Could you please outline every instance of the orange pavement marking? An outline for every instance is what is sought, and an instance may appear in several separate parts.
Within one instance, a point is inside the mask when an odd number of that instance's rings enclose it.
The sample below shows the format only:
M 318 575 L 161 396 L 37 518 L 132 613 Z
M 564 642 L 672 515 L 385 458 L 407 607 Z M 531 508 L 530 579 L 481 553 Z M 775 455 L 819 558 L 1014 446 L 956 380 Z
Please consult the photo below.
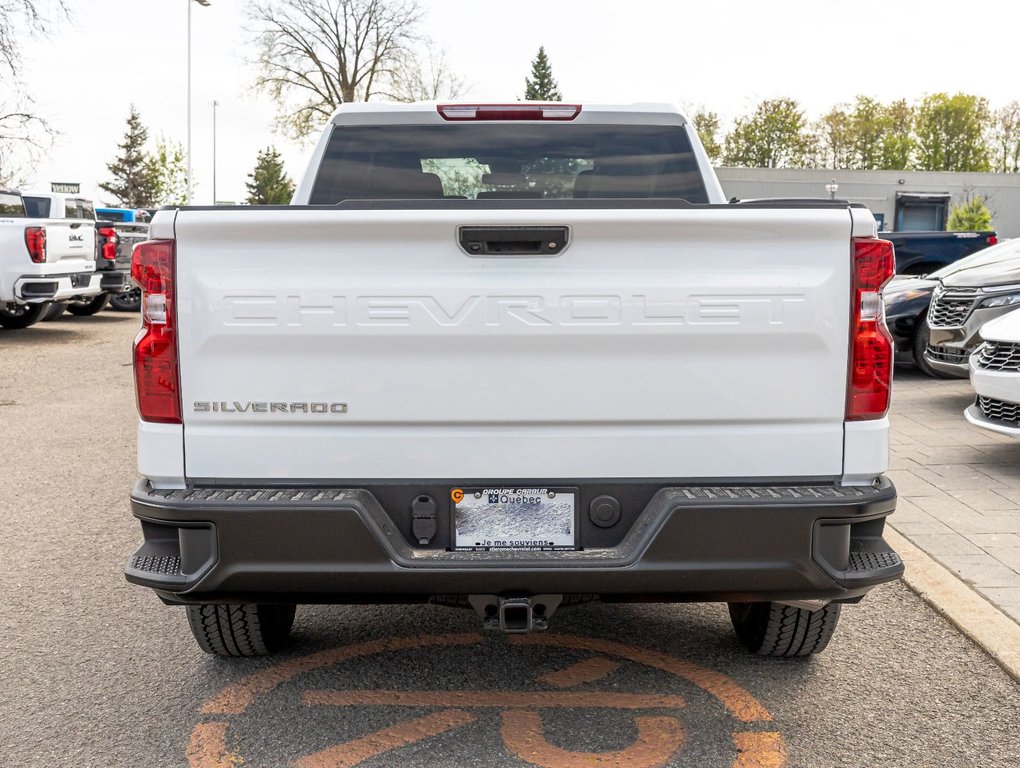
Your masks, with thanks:
M 560 692 L 540 691 L 419 691 L 354 689 L 341 691 L 307 691 L 301 697 L 305 705 L 354 706 L 462 707 L 469 708 L 594 708 L 628 709 L 681 708 L 685 705 L 684 698 L 674 695 L 654 695 L 606 692 L 564 691 Z
M 733 733 L 733 740 L 740 753 L 731 768 L 781 768 L 786 764 L 787 753 L 783 739 L 779 733 L 770 732 Z
M 521 645 L 543 645 L 578 649 L 626 658 L 641 664 L 662 670 L 685 679 L 712 695 L 735 717 L 743 722 L 771 721 L 771 715 L 753 696 L 725 675 L 659 652 L 628 646 L 614 641 L 565 635 L 549 634 L 533 635 L 512 635 L 509 641 Z
M 354 704 L 349 696 L 375 697 L 379 704 L 419 705 L 407 697 L 421 696 L 424 706 L 515 707 L 502 711 L 504 740 L 523 759 L 545 768 L 655 768 L 663 765 L 683 746 L 683 726 L 673 717 L 635 717 L 640 738 L 624 751 L 600 753 L 571 752 L 549 744 L 542 733 L 541 716 L 531 708 L 574 706 L 629 709 L 651 707 L 678 707 L 684 704 L 682 697 L 571 691 L 518 692 L 428 691 L 420 692 L 390 691 L 306 692 L 304 703 Z M 256 696 L 263 695 L 304 673 L 338 664 L 357 657 L 409 649 L 472 645 L 484 641 L 480 634 L 467 633 L 379 640 L 324 651 L 279 663 L 244 677 L 206 702 L 201 711 L 207 715 L 243 715 Z M 623 658 L 683 678 L 716 698 L 725 709 L 742 722 L 771 721 L 770 713 L 749 693 L 725 675 L 658 652 L 606 640 L 565 635 L 527 635 L 508 638 L 513 644 L 567 648 Z M 387 750 L 396 749 L 432 735 L 431 727 L 437 734 L 476 720 L 476 715 L 447 708 L 441 712 L 391 727 L 302 759 L 322 759 L 322 764 L 306 763 L 314 768 L 353 765 Z M 208 722 L 195 725 L 186 753 L 191 768 L 233 768 L 244 763 L 243 758 L 227 749 L 227 722 Z M 772 732 L 745 732 L 732 735 L 739 754 L 731 768 L 784 768 L 788 756 L 781 734 Z M 584 661 L 546 677 L 550 677 L 585 668 Z M 357 752 L 372 747 L 380 752 Z M 608 658 L 601 663 L 619 665 Z M 341 701 L 328 700 L 335 694 Z
M 593 657 L 581 661 L 564 669 L 548 673 L 537 678 L 537 681 L 559 688 L 569 688 L 604 678 L 620 667 L 620 663 L 604 657 Z
M 210 722 L 196 725 L 192 732 L 186 754 L 190 768 L 236 768 L 244 762 L 242 757 L 228 753 L 226 741 L 227 722 Z
M 266 693 L 306 672 L 330 666 L 360 656 L 424 647 L 469 645 L 481 642 L 483 638 L 479 634 L 465 633 L 378 640 L 324 651 L 283 662 L 254 673 L 225 688 L 201 707 L 202 714 L 229 715 L 242 714 L 257 695 Z
M 388 751 L 421 741 L 475 721 L 477 716 L 467 712 L 456 710 L 445 710 L 382 729 L 364 737 L 331 747 L 293 762 L 294 768 L 350 768 L 364 761 Z
M 684 732 L 682 724 L 673 717 L 635 717 L 638 735 L 632 744 L 624 750 L 596 753 L 565 750 L 549 743 L 544 736 L 541 718 L 537 711 L 504 711 L 501 735 L 507 748 L 522 760 L 542 768 L 659 768 L 677 754 L 684 744 Z

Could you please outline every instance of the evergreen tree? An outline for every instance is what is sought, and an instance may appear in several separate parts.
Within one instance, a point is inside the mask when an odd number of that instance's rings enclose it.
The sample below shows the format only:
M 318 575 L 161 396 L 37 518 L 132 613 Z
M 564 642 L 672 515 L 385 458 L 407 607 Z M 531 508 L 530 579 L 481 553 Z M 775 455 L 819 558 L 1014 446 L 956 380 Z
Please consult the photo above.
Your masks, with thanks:
M 947 231 L 990 231 L 993 227 L 992 213 L 988 208 L 983 197 L 979 195 L 972 195 L 966 194 L 963 200 L 951 210 L 947 225 Z
M 100 188 L 114 196 L 122 206 L 137 208 L 155 206 L 158 193 L 158 175 L 153 164 L 143 150 L 148 138 L 148 132 L 141 122 L 139 113 L 132 104 L 123 141 L 118 146 L 122 153 L 106 167 L 113 177 L 111 181 L 99 184 Z
M 544 47 L 540 47 L 537 55 L 532 64 L 531 78 L 526 78 L 525 100 L 544 101 L 562 101 L 562 96 L 559 91 L 558 85 L 552 75 L 552 71 Z
M 284 171 L 283 165 L 279 152 L 273 147 L 268 147 L 258 153 L 256 166 L 249 176 L 250 181 L 246 182 L 246 187 L 248 192 L 247 203 L 251 205 L 288 205 L 294 192 L 294 184 Z

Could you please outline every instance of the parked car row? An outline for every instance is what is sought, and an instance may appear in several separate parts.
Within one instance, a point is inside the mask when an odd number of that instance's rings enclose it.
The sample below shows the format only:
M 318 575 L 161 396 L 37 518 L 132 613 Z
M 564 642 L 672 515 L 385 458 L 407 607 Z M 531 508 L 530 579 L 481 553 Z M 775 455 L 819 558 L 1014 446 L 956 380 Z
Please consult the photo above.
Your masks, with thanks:
M 129 278 L 131 253 L 134 244 L 148 238 L 148 225 L 127 216 L 115 216 L 120 209 L 99 209 L 100 216 L 91 201 L 76 195 L 53 193 L 22 193 L 0 190 L 0 326 L 13 329 L 26 328 L 41 320 L 52 319 L 67 311 L 77 315 L 91 315 L 100 311 L 111 301 L 118 310 L 138 309 L 137 293 Z
M 887 322 L 896 344 L 897 361 L 913 361 L 923 372 L 936 377 L 968 377 L 968 359 L 981 342 L 978 332 L 984 324 L 1020 306 L 1020 239 L 1013 239 L 989 247 L 925 276 L 897 276 L 884 288 L 884 299 Z
M 897 362 L 911 361 L 926 374 L 941 378 L 969 377 L 975 392 L 975 401 L 964 412 L 966 420 L 977 427 L 1020 438 L 1020 238 L 994 245 L 925 276 L 897 276 L 886 285 L 884 296 L 887 323 L 895 341 Z

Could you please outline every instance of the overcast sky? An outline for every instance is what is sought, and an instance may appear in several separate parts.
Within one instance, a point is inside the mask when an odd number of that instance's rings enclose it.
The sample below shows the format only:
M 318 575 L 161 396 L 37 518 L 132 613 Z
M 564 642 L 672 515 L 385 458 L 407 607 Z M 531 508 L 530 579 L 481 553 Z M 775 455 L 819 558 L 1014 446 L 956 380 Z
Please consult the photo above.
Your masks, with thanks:
M 798 99 L 813 116 L 862 92 L 884 100 L 963 90 L 986 96 L 994 107 L 1020 97 L 1015 54 L 1020 5 L 1016 0 L 852 0 L 727 0 L 716 2 L 530 0 L 496 3 L 473 0 L 421 0 L 427 14 L 423 30 L 445 49 L 452 68 L 471 86 L 462 100 L 513 101 L 521 96 L 534 54 L 544 44 L 565 100 L 583 102 L 673 101 L 716 110 L 726 121 L 749 110 L 761 99 L 786 95 Z M 26 42 L 23 78 L 40 111 L 61 134 L 56 146 L 34 170 L 26 189 L 47 189 L 50 181 L 79 181 L 83 192 L 103 201 L 97 183 L 108 178 L 105 165 L 115 156 L 131 103 L 137 107 L 151 136 L 186 141 L 186 0 L 66 0 L 74 18 L 56 26 L 48 39 Z M 253 70 L 248 64 L 243 0 L 211 0 L 211 7 L 192 7 L 192 148 L 196 204 L 211 203 L 213 168 L 212 102 L 218 100 L 217 199 L 240 202 L 258 150 L 273 143 L 281 150 L 291 177 L 300 177 L 308 150 L 273 132 L 274 104 L 252 92 Z

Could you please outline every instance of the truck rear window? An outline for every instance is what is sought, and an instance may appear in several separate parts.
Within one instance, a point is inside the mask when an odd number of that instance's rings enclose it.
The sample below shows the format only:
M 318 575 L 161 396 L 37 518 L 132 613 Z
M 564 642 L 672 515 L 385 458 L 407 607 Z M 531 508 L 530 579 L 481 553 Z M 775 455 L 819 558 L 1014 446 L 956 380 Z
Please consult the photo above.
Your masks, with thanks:
M 27 216 L 31 218 L 50 218 L 51 201 L 47 198 L 31 196 L 25 196 L 23 199 Z
M 20 196 L 6 193 L 0 193 L 0 217 L 15 218 L 24 218 L 26 214 L 24 205 Z
M 672 126 L 594 125 L 590 123 L 514 123 L 371 126 L 336 126 L 332 133 L 309 201 L 313 205 L 332 205 L 351 199 L 548 199 L 667 198 L 707 204 L 707 193 L 684 128 Z
M 77 219 L 96 220 L 96 215 L 92 202 L 88 200 L 76 199 L 67 199 L 64 204 L 65 211 L 64 218 L 71 219 Z

